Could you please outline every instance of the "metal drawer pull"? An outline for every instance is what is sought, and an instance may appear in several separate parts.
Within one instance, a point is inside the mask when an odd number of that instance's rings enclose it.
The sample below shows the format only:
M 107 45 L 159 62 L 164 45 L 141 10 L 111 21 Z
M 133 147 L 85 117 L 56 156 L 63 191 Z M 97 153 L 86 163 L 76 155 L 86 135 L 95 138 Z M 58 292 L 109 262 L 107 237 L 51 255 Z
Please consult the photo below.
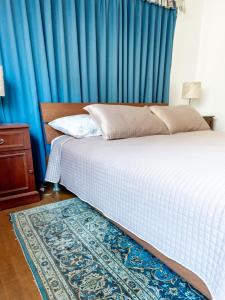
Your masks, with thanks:
M 0 138 L 0 145 L 4 144 L 5 140 L 2 138 Z

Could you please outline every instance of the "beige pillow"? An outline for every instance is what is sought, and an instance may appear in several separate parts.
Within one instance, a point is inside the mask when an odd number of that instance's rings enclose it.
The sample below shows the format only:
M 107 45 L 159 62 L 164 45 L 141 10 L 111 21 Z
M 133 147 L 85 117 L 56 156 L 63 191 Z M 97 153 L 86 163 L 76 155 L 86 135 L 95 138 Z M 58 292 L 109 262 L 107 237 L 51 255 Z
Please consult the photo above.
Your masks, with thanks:
M 137 137 L 149 135 L 160 134 L 169 134 L 168 130 L 162 121 L 158 117 L 151 113 L 148 107 L 135 107 L 124 105 L 92 104 L 94 105 L 87 105 L 84 109 L 89 112 L 92 117 L 97 123 L 101 127 L 104 139 L 117 139 L 133 137 Z
M 156 115 L 165 123 L 169 130 L 170 134 L 181 132 L 197 131 L 204 130 L 209 130 L 210 128 L 206 121 L 204 119 L 193 107 L 186 105 L 180 105 L 178 106 L 153 106 L 150 108 L 152 112 Z

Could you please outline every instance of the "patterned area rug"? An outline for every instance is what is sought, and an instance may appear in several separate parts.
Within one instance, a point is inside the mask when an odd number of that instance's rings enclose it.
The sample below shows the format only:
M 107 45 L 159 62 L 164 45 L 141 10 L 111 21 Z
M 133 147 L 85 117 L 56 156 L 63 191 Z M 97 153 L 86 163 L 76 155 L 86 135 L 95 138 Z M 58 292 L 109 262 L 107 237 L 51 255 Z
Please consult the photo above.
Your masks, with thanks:
M 59 300 L 74 299 L 90 300 L 99 299 L 127 300 L 131 299 L 148 300 L 188 299 L 195 300 L 206 299 L 181 278 L 169 269 L 160 261 L 144 249 L 94 209 L 77 198 L 39 207 L 12 214 L 11 217 L 16 235 L 19 241 L 29 265 L 35 278 L 43 299 L 55 299 Z

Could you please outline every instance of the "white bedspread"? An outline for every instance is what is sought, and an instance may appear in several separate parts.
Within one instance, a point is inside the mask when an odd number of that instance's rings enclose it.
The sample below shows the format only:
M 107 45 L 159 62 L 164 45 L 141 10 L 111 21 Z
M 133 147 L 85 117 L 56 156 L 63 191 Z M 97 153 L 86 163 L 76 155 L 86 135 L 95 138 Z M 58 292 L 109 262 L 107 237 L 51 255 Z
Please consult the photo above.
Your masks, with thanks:
M 225 133 L 207 131 L 177 134 L 170 136 L 156 136 L 110 141 L 105 141 L 100 137 L 83 139 L 79 140 L 65 136 L 56 140 L 53 145 L 45 181 L 60 182 L 83 200 L 100 210 L 107 216 L 152 245 L 166 255 L 194 272 L 206 283 L 214 300 L 225 300 Z

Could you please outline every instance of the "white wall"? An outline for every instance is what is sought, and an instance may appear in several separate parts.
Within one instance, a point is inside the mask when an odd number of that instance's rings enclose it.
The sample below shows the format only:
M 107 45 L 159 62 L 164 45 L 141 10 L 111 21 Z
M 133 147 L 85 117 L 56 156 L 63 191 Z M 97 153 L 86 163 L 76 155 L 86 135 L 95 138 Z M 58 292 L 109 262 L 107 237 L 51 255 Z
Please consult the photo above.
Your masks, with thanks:
M 198 58 L 197 73 L 197 78 L 201 79 L 203 86 L 202 101 L 196 102 L 196 107 L 203 113 L 215 115 L 215 128 L 221 130 L 225 131 L 225 13 L 225 0 L 213 0 L 213 4 L 211 0 L 204 0 L 204 6 L 202 22 L 202 28 Z
M 179 104 L 183 104 L 188 102 L 181 99 L 182 83 L 186 81 L 193 81 L 197 79 L 196 77 L 197 63 L 200 40 L 201 27 L 203 4 L 204 0 L 186 0 L 186 10 L 185 14 L 181 13 L 178 13 L 174 41 L 173 57 L 171 73 L 170 101 L 171 105 Z
M 187 11 L 185 15 L 178 16 L 174 43 L 173 64 L 172 62 L 170 104 L 182 104 L 187 102 L 181 99 L 182 82 L 187 81 L 202 81 L 202 97 L 200 101 L 193 101 L 193 105 L 203 114 L 210 115 L 215 115 L 216 120 L 215 125 L 216 129 L 225 131 L 225 14 L 225 0 L 186 0 Z

